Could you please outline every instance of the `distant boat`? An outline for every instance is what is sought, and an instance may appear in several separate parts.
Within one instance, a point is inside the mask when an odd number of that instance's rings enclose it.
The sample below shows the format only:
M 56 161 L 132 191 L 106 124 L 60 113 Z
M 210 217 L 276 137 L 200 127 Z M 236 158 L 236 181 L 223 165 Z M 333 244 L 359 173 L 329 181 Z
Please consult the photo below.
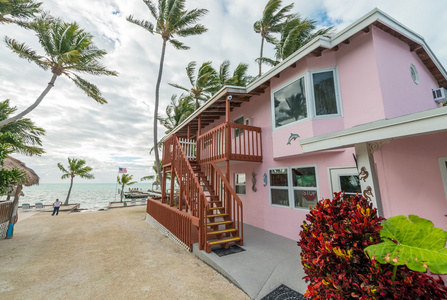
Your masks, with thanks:
M 132 190 L 128 192 L 124 192 L 124 197 L 127 198 L 147 198 L 151 195 L 147 192 L 145 192 L 136 190 Z

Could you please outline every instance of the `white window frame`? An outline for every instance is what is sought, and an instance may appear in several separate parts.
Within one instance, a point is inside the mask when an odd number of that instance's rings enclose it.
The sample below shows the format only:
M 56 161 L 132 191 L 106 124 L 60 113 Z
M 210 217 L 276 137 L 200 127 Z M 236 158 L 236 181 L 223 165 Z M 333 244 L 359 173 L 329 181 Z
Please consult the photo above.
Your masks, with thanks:
M 271 95 L 270 99 L 271 105 L 272 130 L 286 128 L 286 127 L 301 123 L 310 119 L 311 113 L 309 105 L 309 100 L 308 100 L 310 95 L 308 89 L 308 84 L 309 86 L 307 72 L 304 72 L 295 77 L 291 80 L 288 81 L 275 89 L 271 91 Z M 278 127 L 276 127 L 275 111 L 274 102 L 274 93 L 275 93 L 287 86 L 296 82 L 301 79 L 302 77 L 304 81 L 305 90 L 306 104 L 306 109 L 307 117 Z
M 310 95 L 311 103 L 310 103 L 312 110 L 312 115 L 313 119 L 324 119 L 342 116 L 340 91 L 339 82 L 338 69 L 335 65 L 335 67 L 316 69 L 309 71 L 309 88 L 311 96 Z M 316 113 L 315 99 L 313 79 L 313 74 L 328 72 L 330 71 L 334 72 L 333 73 L 334 83 L 334 87 L 336 99 L 337 113 L 335 114 L 317 116 Z
M 246 195 L 247 193 L 247 177 L 246 173 L 234 173 L 234 190 L 238 195 Z M 243 184 L 238 184 L 236 179 L 238 174 L 244 174 L 245 176 L 245 183 Z M 242 194 L 236 192 L 236 189 L 237 191 L 236 186 L 245 186 L 245 192 L 246 193 Z
M 313 164 L 314 165 L 303 165 L 283 167 L 269 168 L 268 171 L 269 200 L 270 205 L 276 207 L 289 208 L 297 210 L 304 210 L 309 211 L 309 207 L 295 207 L 294 190 L 311 190 L 317 192 L 317 202 L 320 197 L 319 178 L 317 165 Z M 289 206 L 281 205 L 276 204 L 272 203 L 271 190 L 272 186 L 270 184 L 270 171 L 278 169 L 287 169 L 288 185 L 287 187 L 277 187 L 275 186 L 272 188 L 277 189 L 288 190 Z M 315 169 L 316 187 L 306 187 L 308 188 L 300 187 L 294 187 L 293 184 L 292 169 L 305 168 L 313 167 Z
M 441 157 L 440 159 L 439 157 L 439 162 L 441 173 L 441 177 L 443 184 L 446 197 L 447 200 L 447 157 Z
M 290 194 L 290 168 L 288 167 L 277 167 L 275 168 L 269 168 L 268 171 L 268 176 L 269 196 L 269 201 L 270 205 L 275 207 L 290 208 L 291 203 Z M 289 204 L 288 206 L 276 204 L 272 203 L 272 199 L 271 192 L 272 187 L 270 184 L 270 171 L 272 170 L 276 170 L 279 169 L 285 169 L 287 170 L 287 174 L 288 186 L 273 186 L 274 189 L 287 190 L 288 192 L 288 196 Z
M 332 67 L 309 70 L 300 74 L 271 91 L 270 99 L 271 105 L 271 125 L 272 131 L 285 128 L 307 121 L 311 119 L 323 119 L 339 117 L 343 116 L 342 110 L 341 93 L 339 81 L 339 75 L 337 66 Z M 274 93 L 291 84 L 301 79 L 302 77 L 304 81 L 306 101 L 306 107 L 307 117 L 278 127 L 276 127 L 275 111 L 274 102 Z M 325 72 L 330 72 L 328 71 L 332 71 L 334 75 L 334 85 L 336 100 L 337 109 L 337 113 L 328 115 L 317 116 L 316 113 L 314 93 L 313 78 L 313 74 Z

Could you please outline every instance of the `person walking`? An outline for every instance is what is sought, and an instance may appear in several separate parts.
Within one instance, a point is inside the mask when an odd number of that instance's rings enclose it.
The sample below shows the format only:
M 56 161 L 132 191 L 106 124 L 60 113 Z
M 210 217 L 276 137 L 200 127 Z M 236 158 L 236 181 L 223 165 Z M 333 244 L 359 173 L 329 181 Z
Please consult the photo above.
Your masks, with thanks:
M 58 215 L 59 209 L 62 203 L 62 202 L 58 200 L 60 199 L 56 199 L 56 200 L 53 204 L 54 209 L 53 210 L 52 216 L 54 216 L 55 212 L 57 216 Z

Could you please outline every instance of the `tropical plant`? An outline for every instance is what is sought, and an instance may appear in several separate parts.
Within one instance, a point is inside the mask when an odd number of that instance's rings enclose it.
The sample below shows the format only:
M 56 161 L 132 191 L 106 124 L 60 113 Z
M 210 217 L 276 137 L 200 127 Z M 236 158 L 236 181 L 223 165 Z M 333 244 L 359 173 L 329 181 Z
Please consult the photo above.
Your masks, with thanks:
M 374 260 L 370 260 L 364 252 L 364 248 L 381 242 L 380 234 L 382 217 L 377 216 L 377 211 L 370 202 L 360 196 L 351 197 L 344 200 L 342 194 L 338 192 L 332 200 L 327 199 L 319 201 L 314 209 L 310 211 L 303 223 L 298 244 L 301 248 L 301 261 L 306 274 L 304 278 L 309 284 L 305 295 L 310 299 L 425 299 L 445 299 L 447 289 L 440 278 L 438 280 L 426 274 L 412 271 L 405 266 L 399 266 L 398 277 L 393 281 L 392 266 L 379 264 Z
M 302 20 L 298 13 L 293 15 L 289 15 L 282 27 L 280 40 L 275 44 L 276 54 L 276 61 L 266 59 L 264 62 L 268 62 L 271 66 L 273 62 L 275 65 L 277 62 L 285 59 L 296 51 L 314 38 L 320 35 L 329 35 L 333 27 L 324 28 L 319 30 L 315 31 L 317 22 L 315 20 L 303 19 Z
M 447 247 L 446 249 L 447 232 L 439 228 L 435 228 L 432 221 L 410 214 L 408 218 L 402 215 L 389 218 L 382 223 L 382 228 L 380 232 L 380 236 L 384 241 L 381 243 L 365 248 L 365 252 L 372 258 L 383 264 L 388 264 L 394 265 L 392 281 L 394 281 L 396 276 L 398 266 L 405 265 L 411 270 L 421 272 L 426 272 L 428 267 L 433 274 L 447 274 Z
M 224 85 L 241 86 L 246 86 L 252 81 L 254 77 L 247 74 L 248 64 L 242 63 L 238 64 L 238 65 L 233 72 L 231 76 L 229 70 L 230 66 L 230 62 L 226 59 L 220 66 L 218 74 L 218 83 L 213 93 L 214 93 L 221 89 Z
M 121 186 L 121 195 L 120 202 L 123 202 L 123 197 L 125 185 L 126 186 L 132 185 L 137 183 L 136 181 L 132 181 L 133 177 L 132 175 L 128 174 L 122 174 L 121 179 L 118 175 L 117 177 L 117 181 Z
M 195 24 L 207 13 L 207 9 L 195 9 L 188 11 L 185 8 L 186 0 L 158 0 L 158 9 L 151 0 L 142 0 L 149 9 L 152 16 L 155 20 L 155 25 L 148 21 L 135 19 L 132 15 L 127 17 L 128 21 L 141 27 L 151 33 L 159 34 L 162 38 L 162 47 L 158 75 L 155 92 L 154 119 L 154 125 L 153 132 L 155 157 L 157 168 L 157 173 L 161 179 L 161 171 L 159 167 L 160 160 L 159 158 L 157 130 L 158 122 L 159 91 L 162 75 L 166 46 L 169 41 L 176 49 L 185 50 L 190 48 L 174 38 L 176 36 L 185 37 L 202 34 L 207 30 L 203 25 Z
M 259 68 L 259 77 L 262 73 L 261 67 L 263 62 L 263 54 L 264 40 L 272 44 L 276 44 L 276 40 L 272 34 L 281 32 L 284 22 L 287 18 L 289 16 L 288 13 L 293 7 L 293 3 L 282 8 L 281 9 L 282 0 L 269 0 L 264 9 L 263 13 L 262 18 L 254 23 L 254 32 L 261 34 L 261 42 L 260 55 L 258 60 Z
M 100 50 L 95 47 L 92 42 L 92 36 L 78 27 L 77 23 L 67 23 L 47 15 L 44 15 L 29 23 L 29 27 L 36 32 L 39 42 L 46 53 L 46 56 L 41 56 L 24 43 L 19 43 L 15 40 L 7 37 L 4 37 L 8 47 L 22 58 L 35 63 L 45 70 L 50 69 L 53 75 L 46 88 L 31 106 L 15 116 L 7 119 L 0 122 L 0 127 L 12 122 L 18 120 L 36 108 L 53 86 L 58 76 L 64 75 L 69 78 L 90 97 L 94 99 L 97 103 L 103 104 L 108 102 L 101 95 L 100 91 L 95 85 L 80 77 L 77 73 L 96 75 L 110 75 L 117 76 L 116 72 L 107 70 L 99 61 L 107 54 L 104 50 Z
M 74 177 L 79 176 L 80 178 L 91 179 L 95 179 L 94 175 L 90 173 L 92 171 L 92 167 L 86 166 L 86 161 L 82 159 L 68 158 L 68 167 L 67 169 L 60 163 L 57 164 L 58 168 L 64 173 L 61 177 L 61 179 L 63 179 L 70 178 L 71 180 L 70 186 L 64 205 L 68 205 L 69 201 L 70 194 L 72 189 Z
M 216 85 L 217 74 L 212 66 L 210 61 L 203 63 L 195 75 L 196 61 L 191 61 L 186 68 L 187 76 L 192 87 L 189 89 L 180 85 L 172 83 L 168 84 L 174 87 L 181 89 L 187 92 L 191 98 L 195 99 L 195 109 L 198 109 L 200 105 L 199 104 L 200 101 L 207 101 L 212 95 Z
M 194 112 L 194 107 L 192 103 L 192 99 L 189 95 L 185 97 L 183 94 L 178 97 L 177 95 L 171 95 L 171 102 L 166 108 L 166 117 L 159 117 L 160 124 L 168 129 L 164 132 L 167 134 L 177 127 L 181 123 L 190 115 Z
M 158 175 L 147 175 L 149 176 L 145 176 L 140 179 L 140 181 L 152 180 L 156 179 L 154 180 L 159 183 L 160 181 L 160 177 L 159 179 Z M 152 167 L 153 171 L 157 174 L 157 168 L 155 164 L 155 161 Z M 163 167 L 162 164 L 160 164 L 160 167 L 163 171 Z
M 40 155 L 45 152 L 40 146 L 42 146 L 41 136 L 45 135 L 45 130 L 39 127 L 35 126 L 34 122 L 27 118 L 23 118 L 12 122 L 7 124 L 7 125 L 0 127 L 0 133 L 8 133 L 16 138 L 12 142 L 7 145 L 12 152 L 17 152 L 26 155 Z M 18 109 L 15 107 L 10 107 L 8 99 L 0 103 L 0 122 L 6 119 Z
M 20 141 L 16 141 L 15 137 L 10 135 L 9 133 L 0 133 L 0 195 L 10 194 L 11 190 L 11 187 L 15 186 L 18 183 L 23 183 L 25 180 L 25 171 L 17 169 L 8 170 L 3 167 L 4 161 L 8 154 L 12 153 L 12 145 L 16 145 L 20 143 Z
M 23 26 L 23 20 L 34 17 L 34 15 L 40 12 L 40 7 L 42 3 L 40 2 L 36 2 L 33 0 L 0 0 L 0 23 L 16 23 Z

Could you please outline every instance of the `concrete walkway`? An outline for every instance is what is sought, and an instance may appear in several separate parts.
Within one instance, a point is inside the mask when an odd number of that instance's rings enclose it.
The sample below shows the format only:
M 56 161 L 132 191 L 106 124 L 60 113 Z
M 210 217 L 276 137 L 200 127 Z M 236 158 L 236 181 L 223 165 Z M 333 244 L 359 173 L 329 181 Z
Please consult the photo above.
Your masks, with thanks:
M 198 244 L 193 244 L 193 253 L 202 260 L 211 266 L 239 287 L 253 299 L 261 299 L 282 284 L 283 284 L 303 294 L 308 286 L 302 278 L 305 276 L 301 263 L 300 254 L 300 249 L 297 245 L 297 242 L 250 225 L 244 224 L 244 245 L 242 246 L 246 251 L 241 252 L 220 257 L 213 252 L 207 253 L 198 249 Z

